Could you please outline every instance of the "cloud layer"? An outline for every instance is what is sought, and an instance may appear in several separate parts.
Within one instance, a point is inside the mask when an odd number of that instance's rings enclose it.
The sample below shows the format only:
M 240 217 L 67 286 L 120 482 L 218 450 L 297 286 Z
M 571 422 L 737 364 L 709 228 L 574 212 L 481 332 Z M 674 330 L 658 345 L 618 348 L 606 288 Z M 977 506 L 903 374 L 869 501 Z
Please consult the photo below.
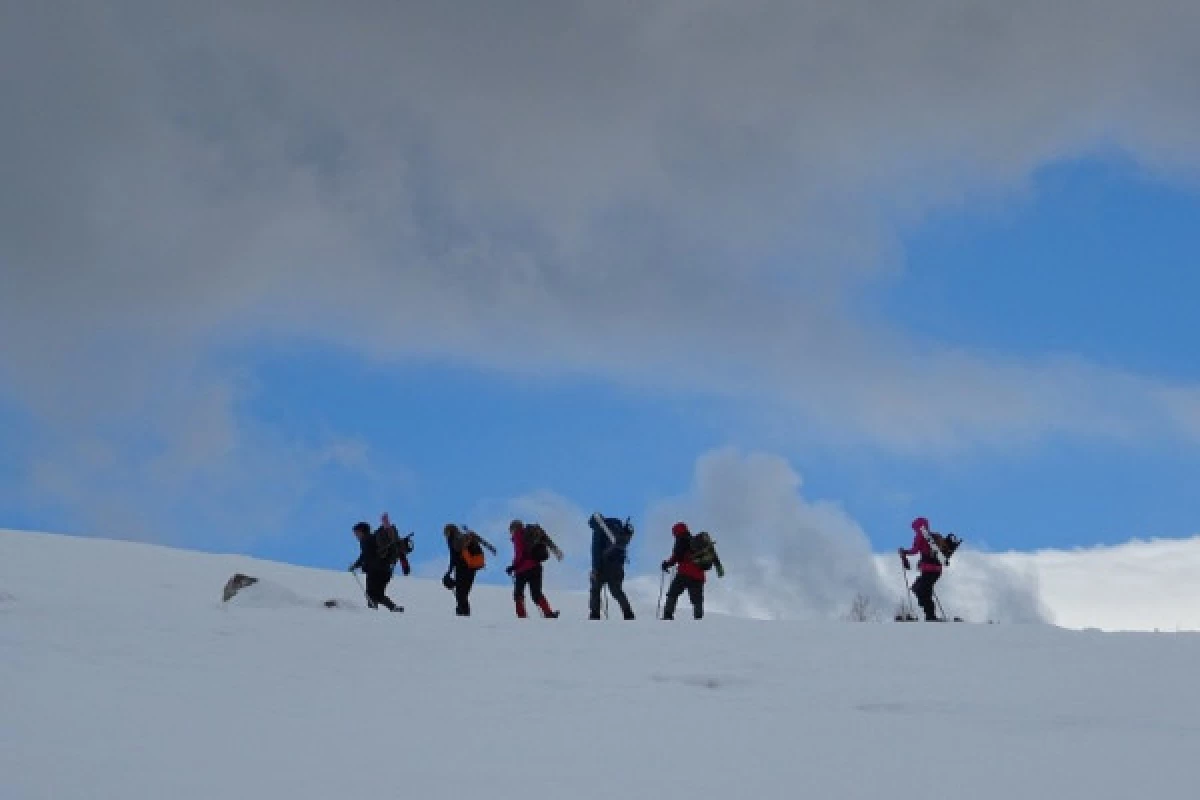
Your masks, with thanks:
M 375 358 L 439 357 L 512 369 L 582 371 L 616 380 L 730 393 L 788 414 L 802 426 L 910 452 L 1026 440 L 1057 432 L 1125 438 L 1180 434 L 1196 439 L 1197 389 L 1058 356 L 1027 364 L 908 337 L 902 321 L 864 317 L 857 292 L 902 270 L 899 235 L 925 214 L 972 198 L 1021 192 L 1038 166 L 1115 149 L 1165 177 L 1194 176 L 1200 163 L 1199 128 L 1200 7 L 1185 0 L 991 3 L 924 0 L 889 7 L 863 2 L 497 3 L 193 3 L 90 0 L 14 7 L 0 27 L 0 98 L 8 123 L 0 128 L 0 271 L 0 338 L 25 344 L 0 351 L 0 388 L 51 426 L 69 418 L 91 427 L 169 400 L 153 390 L 173 362 L 204 362 L 215 348 L 271 336 L 331 342 Z M 153 412 L 196 421 L 185 408 Z

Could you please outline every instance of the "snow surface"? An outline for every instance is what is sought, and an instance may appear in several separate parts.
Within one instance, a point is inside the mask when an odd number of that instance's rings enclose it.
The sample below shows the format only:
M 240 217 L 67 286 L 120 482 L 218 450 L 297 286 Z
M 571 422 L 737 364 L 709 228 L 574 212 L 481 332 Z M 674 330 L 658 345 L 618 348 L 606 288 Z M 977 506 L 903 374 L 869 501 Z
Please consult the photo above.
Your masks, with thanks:
M 638 621 L 588 622 L 583 594 L 550 594 L 564 618 L 515 620 L 507 590 L 483 585 L 475 592 L 476 617 L 456 619 L 451 595 L 433 581 L 396 578 L 391 595 L 409 609 L 405 614 L 366 611 L 352 576 L 230 556 L 204 555 L 148 545 L 0 531 L 0 794 L 5 800 L 87 798 L 142 799 L 521 798 L 969 798 L 973 800 L 1196 797 L 1195 753 L 1200 752 L 1200 695 L 1191 687 L 1200 657 L 1200 635 L 1072 631 L 1051 626 L 754 621 L 713 615 L 703 621 L 657 622 L 652 599 L 638 598 Z M 226 578 L 240 570 L 264 580 L 225 605 L 219 601 Z M 322 600 L 345 600 L 352 608 L 325 609 Z

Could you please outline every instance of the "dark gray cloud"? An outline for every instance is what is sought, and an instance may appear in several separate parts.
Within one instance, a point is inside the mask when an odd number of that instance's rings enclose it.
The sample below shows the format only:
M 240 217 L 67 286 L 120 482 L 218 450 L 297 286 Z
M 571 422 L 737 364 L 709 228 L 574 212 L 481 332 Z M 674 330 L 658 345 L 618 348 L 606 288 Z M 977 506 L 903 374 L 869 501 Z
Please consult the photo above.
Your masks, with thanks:
M 934 208 L 1022 190 L 1034 168 L 1059 159 L 1120 150 L 1167 178 L 1196 174 L 1200 147 L 1189 133 L 1200 128 L 1200 6 L 1189 2 L 915 2 L 403 3 L 90 2 L 14 5 L 0 28 L 0 170 L 1 336 L 24 344 L 0 354 L 0 378 L 20 400 L 57 413 L 128 407 L 140 381 L 178 357 L 201 358 L 209 346 L 260 333 L 326 338 L 377 356 L 435 355 L 522 369 L 582 368 L 615 378 L 766 396 L 803 420 L 904 449 L 1026 437 L 1057 430 L 1120 436 L 1194 429 L 1194 393 L 1145 377 L 1063 360 L 1012 362 L 907 338 L 899 321 L 863 319 L 854 306 L 857 289 L 903 269 L 896 235 Z M 61 390 L 84 373 L 95 391 L 81 410 Z

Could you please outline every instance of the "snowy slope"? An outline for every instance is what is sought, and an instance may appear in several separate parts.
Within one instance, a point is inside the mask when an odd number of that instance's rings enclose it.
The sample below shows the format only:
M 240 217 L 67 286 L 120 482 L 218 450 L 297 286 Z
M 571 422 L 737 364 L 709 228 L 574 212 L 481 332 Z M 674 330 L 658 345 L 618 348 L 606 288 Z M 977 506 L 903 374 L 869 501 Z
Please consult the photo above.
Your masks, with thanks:
M 323 800 L 350 798 L 889 798 L 1194 798 L 1194 754 L 1200 751 L 1200 695 L 1191 687 L 1200 654 L 1200 636 L 1189 634 L 1104 634 L 1040 626 L 756 622 L 722 617 L 662 624 L 644 602 L 638 622 L 588 623 L 582 596 L 552 596 L 564 619 L 517 621 L 504 589 L 480 587 L 472 620 L 454 618 L 450 595 L 436 583 L 399 578 L 392 596 L 410 608 L 404 615 L 321 608 L 329 596 L 358 602 L 350 576 L 226 556 L 211 556 L 127 543 L 0 531 L 0 798 L 53 798 Z M 226 577 L 241 569 L 270 582 L 228 606 L 218 600 Z

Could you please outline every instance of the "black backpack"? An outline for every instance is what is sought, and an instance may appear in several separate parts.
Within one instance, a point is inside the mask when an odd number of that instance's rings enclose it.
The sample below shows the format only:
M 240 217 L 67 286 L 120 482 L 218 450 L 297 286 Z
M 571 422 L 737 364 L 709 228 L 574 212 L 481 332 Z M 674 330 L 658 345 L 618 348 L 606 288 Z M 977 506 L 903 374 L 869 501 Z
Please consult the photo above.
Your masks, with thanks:
M 377 553 L 382 562 L 390 565 L 395 564 L 401 557 L 407 557 L 415 548 L 413 541 L 414 534 L 411 533 L 403 537 L 399 535 L 398 531 L 394 525 L 379 528 L 375 533 Z
M 543 527 L 535 523 L 525 525 L 524 529 L 530 557 L 539 562 L 545 562 L 550 558 L 549 538 Z

